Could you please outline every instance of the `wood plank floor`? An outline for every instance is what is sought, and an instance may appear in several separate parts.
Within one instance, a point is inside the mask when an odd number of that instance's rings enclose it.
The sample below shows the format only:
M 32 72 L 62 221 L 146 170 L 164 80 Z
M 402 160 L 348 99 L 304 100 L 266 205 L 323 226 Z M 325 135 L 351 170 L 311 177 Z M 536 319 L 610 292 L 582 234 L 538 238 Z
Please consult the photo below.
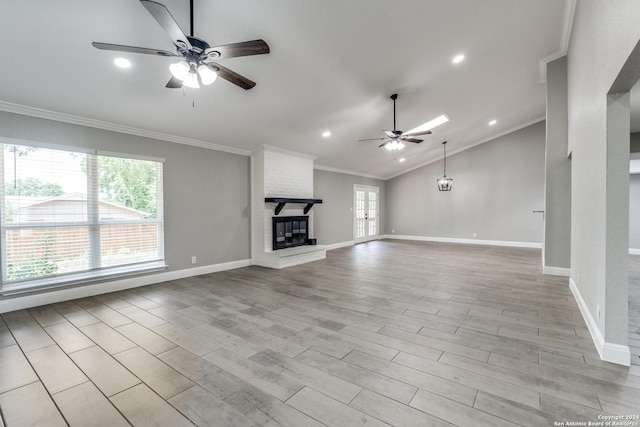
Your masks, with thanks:
M 600 361 L 565 278 L 541 275 L 540 250 L 385 240 L 329 251 L 326 260 L 280 270 L 252 267 L 168 282 L 140 288 L 4 314 L 0 323 L 0 408 L 5 426 L 193 426 L 461 426 L 546 426 L 558 421 L 598 421 L 598 415 L 640 415 L 640 256 L 630 260 L 630 339 L 635 364 L 628 368 Z

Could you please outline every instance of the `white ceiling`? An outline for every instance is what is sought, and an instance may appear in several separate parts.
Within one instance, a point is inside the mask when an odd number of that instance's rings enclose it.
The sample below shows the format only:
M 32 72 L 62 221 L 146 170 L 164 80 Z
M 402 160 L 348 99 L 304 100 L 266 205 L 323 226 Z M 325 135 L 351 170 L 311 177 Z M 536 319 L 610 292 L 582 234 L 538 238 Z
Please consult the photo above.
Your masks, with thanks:
M 286 0 L 195 0 L 195 35 L 217 45 L 262 38 L 271 46 L 269 55 L 227 59 L 220 63 L 257 82 L 256 88 L 245 91 L 221 79 L 202 89 L 166 89 L 171 59 L 146 55 L 122 55 L 92 48 L 92 41 L 174 50 L 170 39 L 137 0 L 34 0 L 26 1 L 3 1 L 0 17 L 0 39 L 5 39 L 0 70 L 0 102 L 18 104 L 250 151 L 265 144 L 317 156 L 316 164 L 366 175 L 389 177 L 442 157 L 441 141 L 448 140 L 448 154 L 541 119 L 545 113 L 546 84 L 540 82 L 539 61 L 566 49 L 565 0 L 324 0 L 320 1 Z M 397 127 L 406 131 L 446 112 L 453 120 L 435 129 L 422 144 L 411 144 L 399 154 L 408 160 L 403 163 L 394 160 L 394 154 L 358 139 L 381 137 L 381 130 L 393 128 L 391 94 L 397 93 Z M 189 33 L 188 0 L 162 0 L 185 32 Z M 129 70 L 117 69 L 112 62 L 116 56 L 127 56 L 134 64 Z M 467 57 L 457 66 L 450 61 L 459 52 Z M 330 139 L 320 136 L 325 129 L 332 132 Z M 487 126 L 490 119 L 497 119 L 497 125 Z

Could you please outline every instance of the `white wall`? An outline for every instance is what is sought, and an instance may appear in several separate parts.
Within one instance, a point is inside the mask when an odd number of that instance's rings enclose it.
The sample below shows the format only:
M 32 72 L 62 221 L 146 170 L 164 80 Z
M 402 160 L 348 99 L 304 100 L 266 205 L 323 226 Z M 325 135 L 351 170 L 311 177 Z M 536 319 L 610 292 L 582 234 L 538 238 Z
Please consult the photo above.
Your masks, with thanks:
M 627 300 L 625 279 L 620 278 L 619 285 L 613 286 L 610 275 L 615 273 L 615 269 L 607 267 L 612 261 L 610 251 L 615 227 L 608 217 L 617 212 L 609 203 L 618 192 L 628 192 L 624 179 L 614 182 L 610 179 L 612 174 L 626 170 L 628 175 L 628 165 L 610 165 L 613 149 L 621 150 L 625 148 L 607 145 L 607 95 L 630 54 L 640 39 L 640 1 L 621 1 L 581 0 L 577 3 L 568 53 L 568 121 L 569 149 L 572 154 L 572 207 L 571 280 L 596 344 L 602 355 L 608 342 L 614 350 L 622 351 L 627 339 Z M 628 239 L 627 232 L 620 240 Z M 628 193 L 622 195 L 628 202 Z M 620 212 L 627 208 L 617 206 Z

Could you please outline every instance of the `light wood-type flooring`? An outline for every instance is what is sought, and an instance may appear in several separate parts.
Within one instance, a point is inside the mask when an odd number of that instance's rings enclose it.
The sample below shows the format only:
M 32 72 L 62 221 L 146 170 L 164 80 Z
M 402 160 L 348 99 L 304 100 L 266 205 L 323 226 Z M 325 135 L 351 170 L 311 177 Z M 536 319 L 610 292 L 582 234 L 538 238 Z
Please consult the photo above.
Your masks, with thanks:
M 197 426 L 485 426 L 553 426 L 555 421 L 600 421 L 603 415 L 640 415 L 640 313 L 640 257 L 632 258 L 630 336 L 635 363 L 629 368 L 600 361 L 565 278 L 541 274 L 540 250 L 385 240 L 329 251 L 325 260 L 278 271 L 254 266 L 4 314 L 0 323 L 0 406 L 5 426 Z

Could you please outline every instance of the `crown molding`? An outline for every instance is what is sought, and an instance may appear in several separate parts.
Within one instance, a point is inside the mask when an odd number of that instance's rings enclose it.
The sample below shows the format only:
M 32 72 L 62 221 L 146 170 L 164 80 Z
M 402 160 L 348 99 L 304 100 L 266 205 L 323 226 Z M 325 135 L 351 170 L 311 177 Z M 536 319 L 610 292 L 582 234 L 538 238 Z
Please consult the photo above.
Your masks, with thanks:
M 482 144 L 499 138 L 527 127 L 545 120 L 545 115 L 506 130 L 483 139 L 454 151 L 450 151 L 446 157 L 450 157 L 454 155 L 465 151 Z M 385 178 L 383 179 L 388 180 L 407 173 L 443 159 L 444 155 L 439 157 L 419 164 L 411 168 Z
M 546 83 L 546 67 L 548 63 L 560 58 L 567 54 L 575 11 L 576 4 L 577 0 L 565 0 L 565 9 L 564 13 L 560 44 L 559 50 L 543 58 L 539 62 L 539 83 Z
M 184 137 L 127 126 L 58 112 L 27 106 L 0 101 L 0 111 L 12 113 L 66 123 L 121 133 L 127 134 L 192 146 L 246 156 L 250 156 L 250 151 Z

